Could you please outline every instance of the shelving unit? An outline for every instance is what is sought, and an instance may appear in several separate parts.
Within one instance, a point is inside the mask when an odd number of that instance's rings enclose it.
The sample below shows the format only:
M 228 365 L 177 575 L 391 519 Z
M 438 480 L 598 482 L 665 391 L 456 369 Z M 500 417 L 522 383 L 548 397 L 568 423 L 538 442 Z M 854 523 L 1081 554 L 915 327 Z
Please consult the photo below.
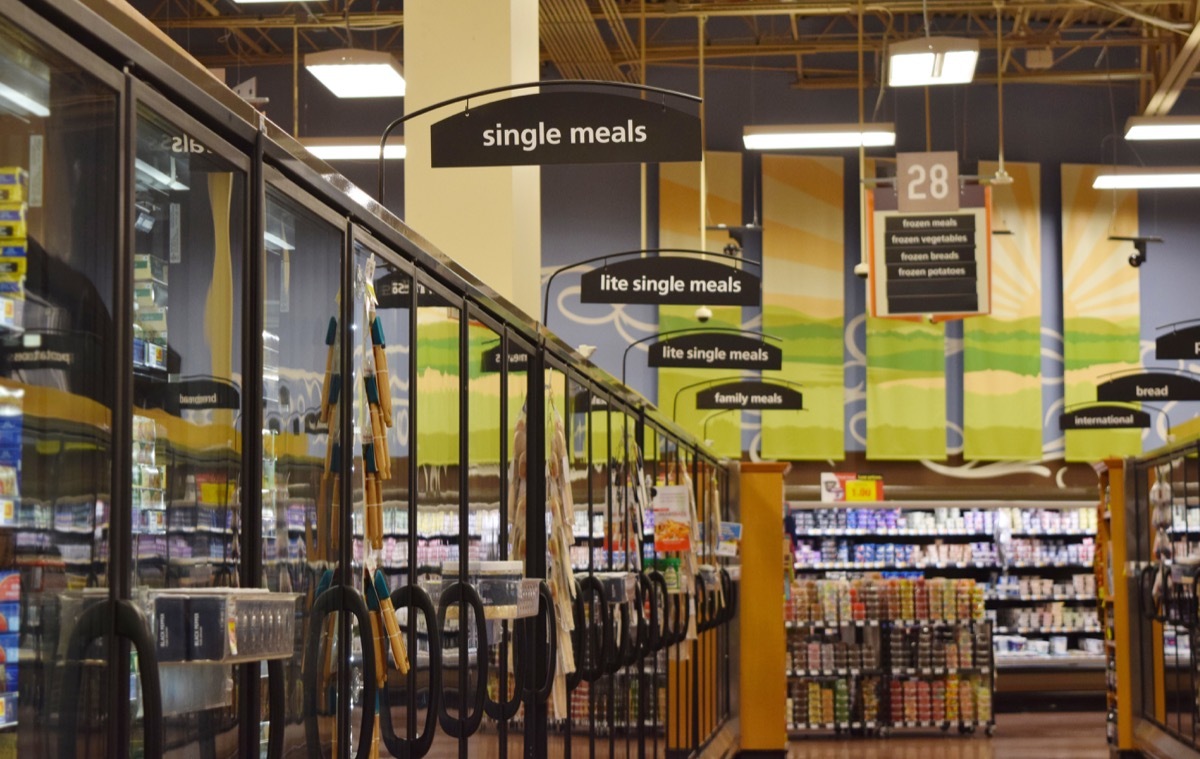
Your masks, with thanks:
M 797 502 L 789 504 L 794 525 L 795 571 L 801 577 L 859 577 L 872 576 L 972 578 L 983 587 L 998 667 L 1011 672 L 1032 671 L 1032 676 L 1000 678 L 999 690 L 1055 690 L 1052 678 L 1045 677 L 1057 669 L 1100 672 L 1102 665 L 1101 620 L 1094 610 L 1096 590 L 1092 569 L 1096 518 L 1094 503 L 1046 501 L 1008 502 L 920 501 L 837 505 Z
M 885 734 L 893 729 L 914 728 L 971 731 L 980 728 L 991 731 L 994 678 L 990 623 L 986 620 L 982 588 L 969 578 L 846 579 L 798 580 L 793 584 L 784 611 L 787 646 L 788 703 L 785 710 L 789 733 L 824 731 Z

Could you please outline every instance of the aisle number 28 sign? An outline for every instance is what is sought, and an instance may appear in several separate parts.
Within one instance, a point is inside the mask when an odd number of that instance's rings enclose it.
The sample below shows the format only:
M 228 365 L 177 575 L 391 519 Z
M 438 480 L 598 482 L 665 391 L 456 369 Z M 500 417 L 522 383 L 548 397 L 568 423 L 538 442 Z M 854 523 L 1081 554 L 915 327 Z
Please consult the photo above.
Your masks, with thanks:
M 898 210 L 903 213 L 953 212 L 959 210 L 959 197 L 958 156 L 953 150 L 943 152 L 897 153 L 897 166 L 896 189 L 898 197 Z

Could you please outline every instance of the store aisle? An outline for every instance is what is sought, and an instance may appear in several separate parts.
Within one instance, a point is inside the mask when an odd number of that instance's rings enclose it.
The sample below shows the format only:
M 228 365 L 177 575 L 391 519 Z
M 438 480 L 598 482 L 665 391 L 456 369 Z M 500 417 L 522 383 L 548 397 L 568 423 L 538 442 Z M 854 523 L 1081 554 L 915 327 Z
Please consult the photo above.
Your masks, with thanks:
M 995 737 L 920 734 L 911 736 L 898 735 L 876 740 L 811 739 L 793 740 L 789 746 L 789 759 L 1107 759 L 1109 754 L 1105 738 L 1105 716 L 1099 712 L 1068 713 L 1060 712 L 1000 714 Z

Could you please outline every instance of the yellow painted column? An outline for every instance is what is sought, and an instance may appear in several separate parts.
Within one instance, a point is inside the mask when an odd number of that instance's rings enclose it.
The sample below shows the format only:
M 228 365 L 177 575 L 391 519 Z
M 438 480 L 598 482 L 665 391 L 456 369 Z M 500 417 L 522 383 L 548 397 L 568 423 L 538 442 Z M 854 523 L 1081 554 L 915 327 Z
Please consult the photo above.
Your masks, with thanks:
M 740 747 L 742 751 L 783 756 L 786 750 L 786 636 L 783 618 L 783 566 L 781 560 L 784 548 L 783 510 L 784 506 L 783 475 L 787 465 L 782 463 L 744 463 L 740 469 L 741 517 L 743 532 L 741 547 L 741 576 L 738 609 L 740 617 Z
M 405 123 L 405 221 L 433 244 L 528 314 L 539 314 L 540 272 L 540 167 L 430 168 L 429 125 L 462 109 L 457 104 Z M 446 99 L 489 88 L 537 80 L 539 59 L 538 3 L 525 0 L 411 0 L 405 4 L 404 35 L 405 111 L 409 112 Z M 530 94 L 533 90 L 520 90 L 516 94 Z

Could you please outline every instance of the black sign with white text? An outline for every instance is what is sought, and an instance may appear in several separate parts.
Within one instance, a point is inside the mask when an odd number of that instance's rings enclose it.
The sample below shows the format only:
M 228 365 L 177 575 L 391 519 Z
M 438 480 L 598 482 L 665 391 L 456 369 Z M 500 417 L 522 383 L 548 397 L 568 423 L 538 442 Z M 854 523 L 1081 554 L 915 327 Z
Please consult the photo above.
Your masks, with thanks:
M 1191 359 L 1200 358 L 1200 325 L 1186 327 L 1158 337 L 1156 341 L 1156 350 L 1155 355 L 1157 359 Z
M 240 394 L 237 386 L 230 382 L 209 378 L 200 378 L 168 383 L 166 387 L 167 396 L 164 408 L 169 412 L 174 413 L 184 410 L 221 409 L 236 410 L 240 408 Z
M 1059 420 L 1060 430 L 1150 428 L 1150 416 L 1147 412 L 1115 405 L 1096 405 L 1061 414 Z
M 761 279 L 742 269 L 718 262 L 686 257 L 657 256 L 614 262 L 581 275 L 581 301 L 587 303 L 613 303 L 723 306 L 728 305 L 755 306 L 761 303 Z
M 803 410 L 803 397 L 801 392 L 786 386 L 763 381 L 744 381 L 727 383 L 704 389 L 696 394 L 696 409 L 708 410 L 712 409 L 779 410 Z
M 501 368 L 501 346 L 497 345 L 482 354 L 481 371 L 486 372 L 499 372 Z M 509 351 L 507 361 L 507 371 L 512 372 L 523 372 L 527 370 L 530 357 L 528 353 L 521 351 Z
M 751 336 L 719 332 L 706 332 L 674 336 L 650 345 L 648 365 L 652 367 L 741 369 L 752 370 L 779 370 L 782 365 L 782 349 Z
M 985 188 L 967 186 L 953 192 L 956 202 L 961 199 L 962 207 L 958 212 L 904 214 L 897 211 L 897 195 L 894 189 L 877 189 L 872 196 L 874 204 L 870 291 L 872 314 L 876 316 L 953 316 L 986 313 L 990 312 L 990 238 L 987 208 L 989 196 Z
M 978 311 L 977 274 L 974 251 L 975 241 L 975 219 L 972 213 L 933 216 L 889 216 L 885 222 L 885 258 L 900 259 L 897 263 L 886 262 L 886 292 L 889 313 L 896 314 Z
M 700 118 L 651 100 L 607 92 L 548 92 L 514 97 L 477 105 L 435 123 L 430 128 L 432 167 L 497 166 L 600 163 L 650 163 L 701 160 Z
M 409 309 L 411 305 L 411 289 L 412 277 L 401 271 L 393 271 L 375 281 L 374 287 L 379 309 Z M 422 286 L 419 295 L 419 307 L 439 307 L 456 306 L 434 291 L 430 290 Z
M 1200 400 L 1200 379 L 1185 375 L 1160 372 L 1148 372 L 1117 377 L 1097 385 L 1097 400 L 1104 402 L 1170 401 L 1193 401 Z

